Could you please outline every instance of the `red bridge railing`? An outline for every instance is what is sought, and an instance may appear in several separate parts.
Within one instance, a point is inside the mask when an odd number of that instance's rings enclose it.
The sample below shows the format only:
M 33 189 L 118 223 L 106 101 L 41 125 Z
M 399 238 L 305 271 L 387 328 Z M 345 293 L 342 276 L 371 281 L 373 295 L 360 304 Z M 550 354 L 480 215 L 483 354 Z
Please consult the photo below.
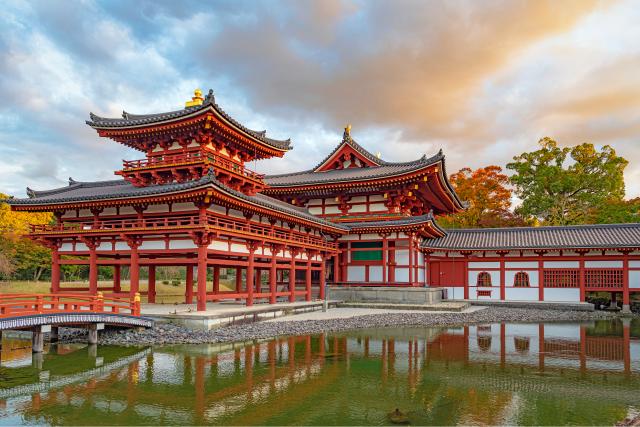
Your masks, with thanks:
M 97 313 L 120 314 L 140 316 L 140 298 L 139 294 L 131 298 L 105 297 L 101 294 L 95 295 L 58 293 L 60 294 L 8 294 L 0 295 L 0 318 L 5 318 L 43 314 L 86 313 Z

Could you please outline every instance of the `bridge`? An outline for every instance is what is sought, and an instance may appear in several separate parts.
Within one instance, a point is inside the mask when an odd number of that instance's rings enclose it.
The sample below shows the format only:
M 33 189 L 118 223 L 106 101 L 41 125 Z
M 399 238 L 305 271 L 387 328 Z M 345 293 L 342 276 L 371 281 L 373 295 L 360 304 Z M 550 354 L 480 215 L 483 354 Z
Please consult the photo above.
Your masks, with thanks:
M 44 334 L 49 333 L 51 342 L 58 340 L 58 328 L 62 326 L 88 329 L 88 344 L 97 344 L 98 331 L 104 329 L 105 325 L 129 328 L 143 327 L 148 328 L 153 326 L 153 320 L 140 316 L 140 295 L 136 294 L 132 299 L 112 296 L 106 297 L 100 293 L 96 295 L 61 293 L 53 294 L 8 294 L 0 295 L 0 343 L 2 332 L 6 330 L 23 330 L 32 331 L 32 351 L 38 353 L 43 351 L 44 343 Z

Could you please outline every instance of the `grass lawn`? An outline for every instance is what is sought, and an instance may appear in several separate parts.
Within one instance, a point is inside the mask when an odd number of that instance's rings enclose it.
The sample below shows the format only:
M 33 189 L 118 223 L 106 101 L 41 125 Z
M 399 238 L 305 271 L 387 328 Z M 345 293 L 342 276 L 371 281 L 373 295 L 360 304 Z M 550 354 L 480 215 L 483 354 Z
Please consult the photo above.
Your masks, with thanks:
M 0 281 L 0 294 L 31 293 L 50 293 L 50 281 Z M 160 281 L 156 281 L 156 303 L 167 304 L 180 303 L 184 302 L 185 286 L 184 281 L 177 286 L 169 284 L 164 284 Z M 86 291 L 89 285 L 87 281 L 81 282 L 61 282 L 61 288 L 75 288 Z M 220 287 L 221 291 L 231 291 L 234 285 L 229 282 L 221 280 Z M 146 280 L 140 280 L 140 291 L 146 291 L 148 284 Z M 121 283 L 121 287 L 124 292 L 129 291 L 129 282 L 124 280 Z M 105 287 L 112 286 L 112 281 L 99 281 L 99 287 Z M 142 296 L 142 302 L 146 302 L 145 296 Z

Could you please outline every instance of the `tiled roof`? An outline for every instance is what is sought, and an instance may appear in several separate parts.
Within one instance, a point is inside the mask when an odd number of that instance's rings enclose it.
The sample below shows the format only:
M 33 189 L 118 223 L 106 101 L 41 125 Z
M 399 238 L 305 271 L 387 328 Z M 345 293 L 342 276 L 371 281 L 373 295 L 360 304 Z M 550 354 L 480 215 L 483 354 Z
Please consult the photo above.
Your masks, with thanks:
M 405 174 L 437 163 L 444 159 L 443 155 L 440 151 L 437 155 L 428 158 L 424 156 L 419 159 L 410 162 L 396 163 L 386 162 L 382 166 L 358 168 L 337 169 L 321 172 L 315 172 L 311 170 L 300 172 L 277 175 L 266 175 L 265 182 L 272 187 L 286 187 L 294 185 L 299 185 L 329 183 L 359 180 L 365 180 L 388 177 Z
M 349 132 L 345 129 L 342 141 L 320 162 L 311 170 L 315 171 L 318 169 L 326 162 L 337 152 L 345 145 L 349 146 L 369 160 L 375 164 L 379 166 L 384 165 L 389 163 L 379 158 L 371 153 L 355 141 L 351 136 Z
M 434 229 L 444 234 L 444 230 L 439 227 L 436 223 L 432 212 L 424 215 L 418 216 L 400 217 L 402 218 L 384 220 L 374 221 L 343 222 L 341 224 L 352 230 L 360 230 L 384 228 L 388 227 L 389 228 L 401 226 L 409 226 L 430 223 Z
M 261 141 L 276 148 L 283 150 L 288 150 L 292 148 L 290 139 L 284 140 L 271 139 L 266 136 L 266 131 L 257 131 L 249 129 L 244 126 L 230 116 L 216 103 L 212 90 L 210 90 L 202 105 L 184 108 L 180 110 L 162 113 L 142 115 L 130 114 L 123 110 L 122 118 L 106 118 L 90 113 L 91 120 L 85 122 L 90 126 L 96 129 L 113 128 L 123 128 L 136 127 L 165 122 L 168 122 L 194 115 L 199 114 L 206 109 L 210 109 L 217 113 L 234 126 Z
M 71 180 L 69 186 L 46 191 L 35 191 L 28 189 L 29 198 L 18 199 L 14 198 L 5 200 L 9 205 L 46 205 L 77 202 L 140 197 L 154 195 L 175 193 L 187 190 L 210 186 L 235 197 L 256 205 L 283 213 L 294 215 L 309 221 L 336 229 L 349 230 L 346 226 L 330 222 L 311 214 L 306 210 L 281 201 L 262 194 L 258 194 L 254 196 L 249 196 L 225 186 L 216 179 L 212 172 L 199 179 L 182 183 L 175 183 L 142 187 L 136 187 L 124 180 L 118 180 L 91 182 L 79 182 Z
M 447 234 L 441 238 L 425 240 L 422 247 L 431 249 L 470 250 L 530 249 L 579 248 L 613 248 L 640 247 L 640 223 L 633 223 L 629 224 L 611 224 L 541 227 L 525 227 L 482 229 L 454 229 L 446 230 Z

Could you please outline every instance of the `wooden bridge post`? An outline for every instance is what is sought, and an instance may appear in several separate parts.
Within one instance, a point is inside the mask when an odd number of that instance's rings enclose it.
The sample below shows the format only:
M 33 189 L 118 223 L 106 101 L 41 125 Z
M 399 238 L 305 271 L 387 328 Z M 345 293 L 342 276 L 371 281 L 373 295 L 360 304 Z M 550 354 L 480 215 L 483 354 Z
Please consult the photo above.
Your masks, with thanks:
M 98 340 L 98 331 L 104 329 L 104 324 L 102 323 L 94 323 L 88 325 L 88 344 L 97 344 Z
M 51 331 L 51 325 L 41 325 L 33 328 L 32 335 L 32 353 L 39 353 L 43 352 L 44 346 L 44 334 Z

